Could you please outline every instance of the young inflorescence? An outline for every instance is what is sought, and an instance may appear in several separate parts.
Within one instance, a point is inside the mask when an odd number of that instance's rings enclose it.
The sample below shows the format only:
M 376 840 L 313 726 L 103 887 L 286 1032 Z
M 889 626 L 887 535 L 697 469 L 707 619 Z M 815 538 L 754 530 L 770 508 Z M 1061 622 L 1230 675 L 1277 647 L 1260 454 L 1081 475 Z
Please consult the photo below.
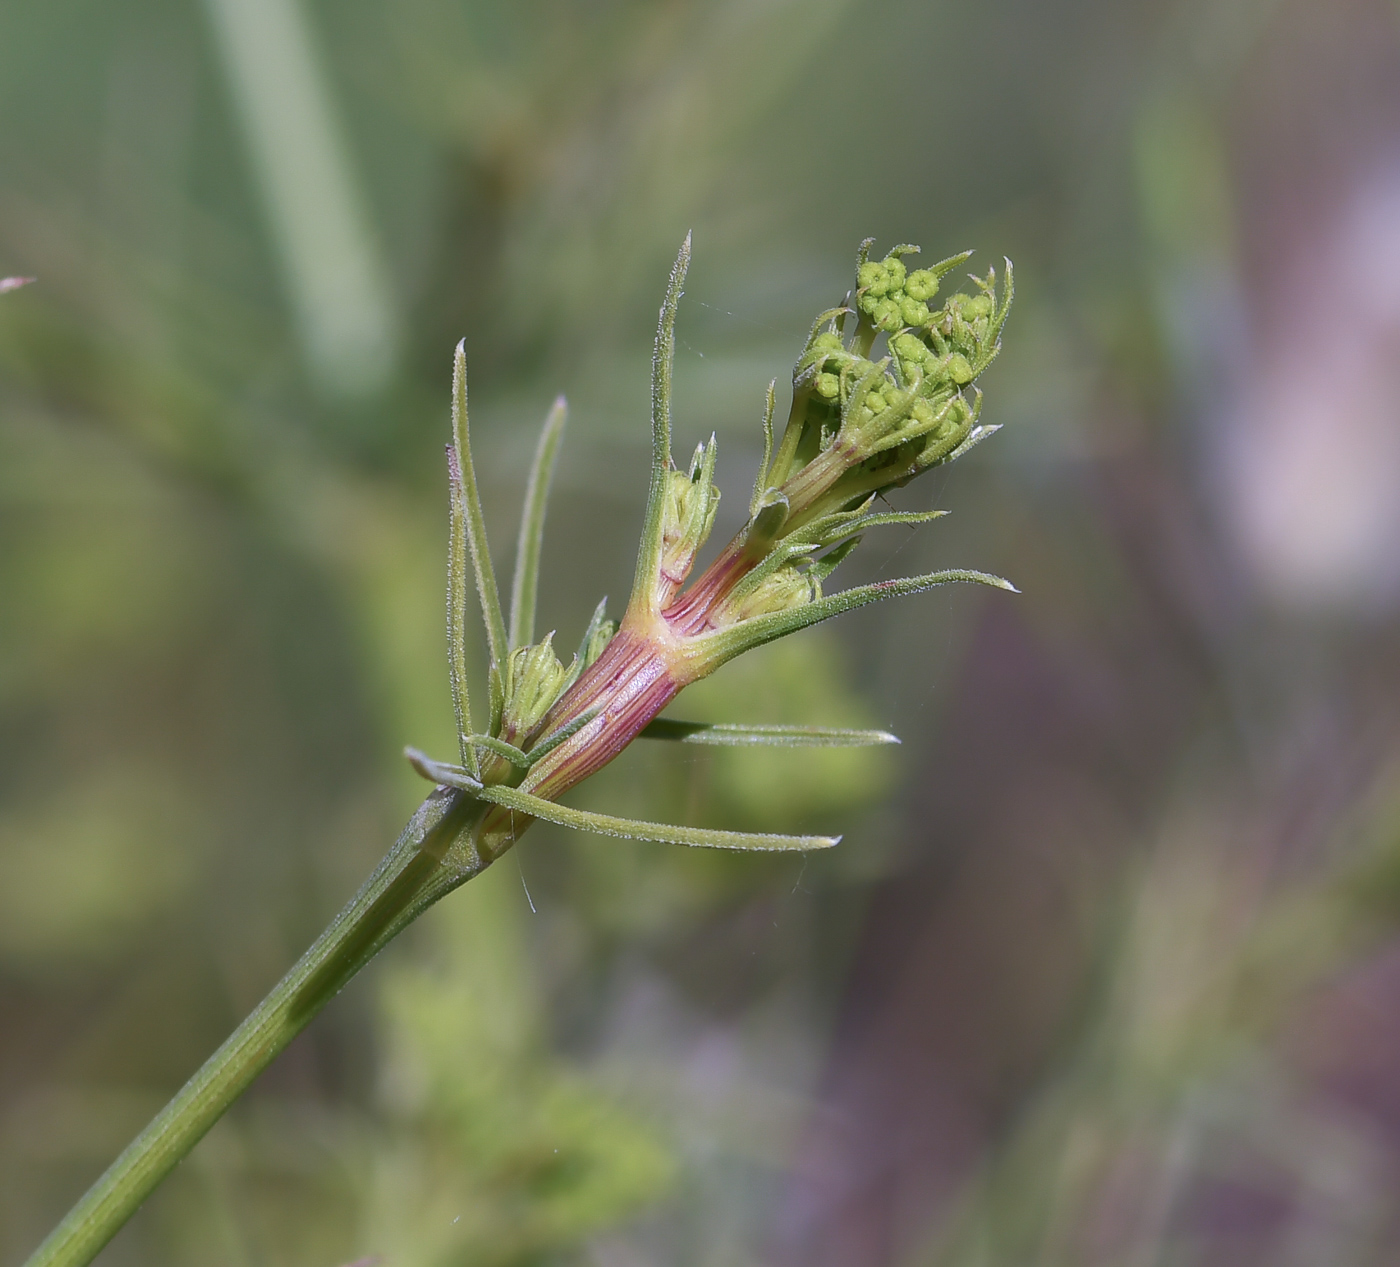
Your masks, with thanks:
M 900 246 L 876 263 L 862 244 L 855 289 L 841 306 L 819 316 L 793 374 L 792 408 L 775 446 L 775 384 L 768 389 L 764 454 L 745 525 L 693 583 L 689 575 L 713 525 L 717 503 L 714 437 L 699 446 L 687 470 L 676 469 L 671 456 L 670 402 L 675 316 L 691 248 L 688 237 L 675 264 L 661 311 L 653 365 L 651 482 L 633 589 L 620 623 L 614 626 L 600 603 L 567 667 L 553 650 L 553 635 L 534 641 L 534 617 L 546 499 L 566 417 L 562 398 L 550 412 L 536 452 L 526 494 L 507 624 L 498 595 L 469 445 L 464 350 L 457 347 L 449 463 L 451 520 L 448 597 L 449 669 L 458 727 L 459 762 L 449 765 L 408 750 L 415 768 L 437 784 L 370 878 L 288 973 L 92 1186 L 29 1260 L 29 1267 L 83 1267 L 258 1074 L 359 970 L 425 909 L 499 857 L 536 818 L 614 836 L 733 849 L 809 849 L 834 845 L 835 838 L 726 832 L 624 819 L 565 807 L 556 800 L 639 737 L 708 744 L 853 745 L 897 742 L 886 732 L 761 725 L 702 725 L 657 717 L 680 690 L 744 651 L 877 599 L 964 580 L 1013 587 L 980 571 L 946 571 L 824 593 L 826 579 L 871 527 L 927 522 L 941 513 L 875 512 L 878 495 L 964 453 L 995 429 L 978 425 L 981 397 L 973 382 L 996 354 L 1011 298 L 1010 264 L 1000 293 L 991 271 L 973 295 L 953 294 L 937 310 L 929 306 L 943 279 L 966 255 L 910 273 L 902 260 L 916 248 Z M 484 731 L 475 731 L 468 693 L 464 631 L 470 570 L 484 617 L 489 665 L 489 716 Z M 3 279 L 0 290 L 12 289 L 24 279 Z
M 998 428 L 979 424 L 982 396 L 974 381 L 996 356 L 1013 292 L 1010 261 L 999 292 L 995 270 L 974 281 L 977 293 L 954 293 L 932 308 L 942 281 L 971 255 L 967 252 L 911 272 L 904 261 L 919 248 L 905 244 L 872 262 L 867 239 L 858 252 L 856 287 L 841 305 L 819 315 L 795 368 L 789 419 L 774 445 L 775 383 L 769 385 L 764 422 L 765 447 L 746 524 L 703 573 L 686 588 L 698 552 L 712 531 L 718 499 L 715 437 L 699 445 L 687 469 L 677 469 L 672 458 L 670 411 L 675 315 L 691 253 L 688 236 L 674 265 L 660 316 L 653 362 L 651 482 L 633 589 L 620 626 L 607 618 L 600 602 L 569 665 L 555 654 L 552 635 L 532 641 L 545 504 L 567 412 L 561 397 L 547 417 L 529 477 L 507 622 L 500 604 L 469 447 L 464 348 L 458 345 L 455 361 L 450 479 L 449 666 L 459 734 L 459 764 L 440 763 L 411 748 L 407 756 L 423 776 L 488 805 L 473 836 L 479 866 L 504 853 L 535 818 L 611 835 L 721 848 L 806 849 L 833 845 L 836 838 L 725 832 L 622 819 L 563 807 L 556 799 L 600 768 L 638 736 L 706 744 L 859 745 L 898 742 L 886 732 L 779 726 L 704 725 L 657 717 L 681 689 L 747 650 L 871 601 L 964 580 L 1013 589 L 1003 578 L 968 570 L 944 571 L 823 594 L 823 584 L 868 529 L 893 524 L 919 525 L 944 513 L 875 512 L 879 495 L 960 456 Z M 489 723 L 483 732 L 473 731 L 463 638 L 469 561 L 484 621 L 489 662 Z

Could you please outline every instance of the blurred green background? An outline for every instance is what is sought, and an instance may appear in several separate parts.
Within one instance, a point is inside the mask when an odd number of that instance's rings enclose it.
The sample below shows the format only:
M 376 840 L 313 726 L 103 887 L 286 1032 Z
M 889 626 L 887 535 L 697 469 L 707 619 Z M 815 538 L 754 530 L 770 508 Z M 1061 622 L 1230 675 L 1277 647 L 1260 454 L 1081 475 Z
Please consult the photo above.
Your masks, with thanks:
M 103 1254 L 102 1264 L 693 1267 L 1035 1267 L 1394 1263 L 1400 1246 L 1400 141 L 1400 9 L 1382 0 L 994 0 L 990 3 L 360 0 L 17 0 L 0 7 L 0 273 L 39 279 L 0 298 L 0 1260 L 17 1264 L 132 1134 L 272 984 L 368 872 L 425 789 L 398 755 L 403 744 L 452 750 L 442 625 L 450 348 L 465 337 L 488 522 L 504 569 L 535 429 L 558 390 L 573 406 L 546 542 L 541 621 L 571 646 L 600 595 L 625 596 L 645 488 L 649 341 L 669 261 L 687 228 L 697 247 L 678 332 L 677 452 L 719 431 L 722 540 L 742 518 L 768 378 L 785 380 L 813 315 L 842 297 L 860 237 L 1015 259 L 1019 289 L 1002 358 L 983 380 L 997 440 L 902 496 L 956 513 L 918 535 L 890 529 L 847 565 L 854 581 L 962 564 L 1007 574 L 1024 594 L 943 591 L 860 613 L 742 660 L 687 694 L 679 716 L 885 725 L 905 739 L 894 753 L 684 754 L 638 744 L 579 794 L 588 807 L 739 828 L 844 831 L 840 848 L 810 860 L 711 855 L 536 829 L 511 856 L 425 917 L 298 1039 Z

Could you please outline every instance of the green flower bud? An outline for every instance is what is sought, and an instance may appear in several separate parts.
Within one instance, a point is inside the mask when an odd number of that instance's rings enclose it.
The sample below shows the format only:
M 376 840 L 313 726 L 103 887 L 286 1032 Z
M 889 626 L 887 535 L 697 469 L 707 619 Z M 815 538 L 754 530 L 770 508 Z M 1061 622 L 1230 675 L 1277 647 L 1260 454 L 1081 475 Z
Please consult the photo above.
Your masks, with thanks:
M 947 373 L 955 383 L 962 385 L 972 380 L 973 374 L 971 365 L 963 354 L 954 352 L 947 360 Z
M 902 260 L 897 257 L 888 257 L 882 262 L 889 280 L 887 293 L 903 289 L 905 282 L 907 270 Z
M 900 306 L 895 300 L 886 298 L 879 301 L 871 315 L 877 328 L 889 332 L 899 330 L 903 323 Z
M 711 618 L 711 625 L 716 628 L 724 628 L 750 618 L 803 606 L 814 598 L 814 581 L 795 565 L 789 564 L 778 569 L 751 588 L 738 591 L 715 611 Z
M 834 352 L 842 350 L 843 344 L 840 336 L 833 332 L 823 332 L 814 337 L 809 346 L 809 352 L 824 351 Z
M 709 479 L 705 467 L 713 467 L 713 452 L 703 445 L 697 449 L 689 474 L 674 470 L 668 473 L 662 520 L 662 547 L 659 580 L 669 592 L 683 584 L 690 572 L 696 552 L 708 537 L 712 529 L 720 495 Z
M 909 273 L 904 283 L 904 291 L 907 296 L 917 301 L 928 301 L 936 295 L 939 285 L 937 276 L 928 269 L 919 269 Z
M 515 649 L 506 659 L 505 680 L 503 684 L 504 702 L 499 737 L 510 743 L 526 738 L 542 720 L 570 678 L 569 672 L 553 652 L 551 632 L 541 643 Z
M 858 272 L 858 279 L 860 288 L 877 297 L 882 297 L 886 294 L 890 284 L 888 269 L 888 263 L 867 262 Z
M 929 320 L 930 313 L 926 303 L 906 296 L 901 303 L 901 312 L 905 326 L 921 326 Z
M 963 306 L 963 315 L 969 320 L 986 317 L 992 314 L 994 307 L 992 299 L 983 293 L 967 299 Z
M 928 349 L 921 339 L 911 333 L 900 333 L 890 340 L 890 348 L 900 360 L 915 364 L 920 364 L 929 357 Z
M 923 427 L 931 427 L 937 420 L 937 412 L 927 400 L 920 398 L 915 401 L 911 409 L 911 420 Z
M 866 408 L 870 411 L 872 415 L 880 413 L 887 407 L 884 395 L 880 392 L 872 391 L 866 397 L 864 403 Z
M 818 394 L 827 399 L 834 399 L 839 395 L 840 387 L 840 380 L 836 374 L 828 373 L 820 373 L 815 380 L 815 388 Z

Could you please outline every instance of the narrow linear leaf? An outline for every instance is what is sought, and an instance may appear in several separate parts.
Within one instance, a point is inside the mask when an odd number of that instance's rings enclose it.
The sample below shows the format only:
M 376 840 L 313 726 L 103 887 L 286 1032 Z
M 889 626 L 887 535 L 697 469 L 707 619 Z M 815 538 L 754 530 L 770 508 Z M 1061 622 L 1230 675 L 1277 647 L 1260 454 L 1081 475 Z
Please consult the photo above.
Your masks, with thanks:
M 653 450 L 650 485 L 635 579 L 629 605 L 651 602 L 652 584 L 660 561 L 666 476 L 671 466 L 671 397 L 674 360 L 674 328 L 679 301 L 691 254 L 691 234 L 687 233 L 672 269 L 659 318 L 653 356 L 651 409 Z
M 818 546 L 824 546 L 853 535 L 863 533 L 870 528 L 895 525 L 920 526 L 950 514 L 945 510 L 933 510 L 925 512 L 895 512 L 859 515 L 836 524 L 820 532 L 814 531 L 816 524 L 809 525 L 801 530 L 803 536 Z
M 853 747 L 897 744 L 901 742 L 894 734 L 880 730 L 773 724 L 748 725 L 727 723 L 709 724 L 669 719 L 655 719 L 640 732 L 640 738 L 719 746 L 827 747 Z
M 447 448 L 450 510 L 447 600 L 447 626 L 450 686 L 455 713 L 460 757 L 464 764 L 475 772 L 477 767 L 475 753 L 468 740 L 472 724 L 466 669 L 465 616 L 467 581 L 467 551 L 465 521 L 465 505 L 456 449 L 450 444 Z
M 918 593 L 946 584 L 964 582 L 987 585 L 1017 593 L 1016 587 L 1003 578 L 978 571 L 958 569 L 875 583 L 850 589 L 815 600 L 800 607 L 754 617 L 722 630 L 694 638 L 691 645 L 711 666 L 717 666 L 748 650 L 851 610 L 883 599 Z
M 954 461 L 1000 430 L 1003 424 L 994 424 L 973 427 L 967 437 L 943 459 L 944 463 Z
M 468 415 L 465 347 L 463 341 L 457 345 L 454 356 L 452 417 L 454 438 L 465 511 L 465 529 L 488 641 L 488 651 L 493 665 L 502 665 L 508 650 L 507 634 L 488 546 L 484 519 L 470 449 Z
M 757 514 L 763 494 L 767 486 L 767 475 L 772 456 L 774 437 L 773 423 L 776 399 L 776 379 L 772 379 L 767 389 L 763 427 L 764 447 L 751 498 L 749 514 L 751 518 Z
M 520 749 L 496 737 L 488 735 L 471 735 L 469 741 L 474 748 L 482 748 L 495 754 L 521 769 L 528 769 L 533 759 Z
M 531 466 L 522 513 L 512 585 L 509 630 L 510 647 L 514 648 L 530 644 L 533 640 L 543 533 L 552 475 L 567 417 L 567 404 L 562 394 L 555 401 L 544 423 Z
M 714 830 L 634 820 L 573 809 L 512 788 L 495 785 L 483 788 L 475 794 L 480 798 L 533 817 L 582 831 L 623 838 L 700 847 L 749 851 L 804 851 L 833 847 L 841 837 L 775 835 Z

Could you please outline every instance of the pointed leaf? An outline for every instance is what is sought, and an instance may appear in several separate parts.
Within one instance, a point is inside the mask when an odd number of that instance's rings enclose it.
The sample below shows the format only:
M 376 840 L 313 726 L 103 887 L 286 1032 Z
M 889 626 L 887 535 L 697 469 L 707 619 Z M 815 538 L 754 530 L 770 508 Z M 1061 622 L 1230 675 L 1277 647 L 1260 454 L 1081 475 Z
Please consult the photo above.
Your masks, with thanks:
M 776 379 L 772 379 L 767 390 L 763 427 L 764 445 L 762 458 L 756 477 L 750 505 L 750 518 L 757 514 L 767 483 L 767 475 L 772 456 L 774 436 L 773 423 L 775 408 Z
M 521 769 L 528 769 L 532 763 L 532 758 L 519 748 L 496 737 L 488 735 L 471 735 L 469 741 L 474 748 L 482 748 L 495 754 Z
M 858 515 L 844 520 L 819 533 L 812 531 L 819 526 L 815 523 L 801 530 L 803 535 L 817 545 L 828 545 L 854 534 L 865 532 L 869 528 L 894 525 L 918 526 L 945 516 L 950 512 L 941 509 L 924 512 L 893 512 Z
M 1000 430 L 1003 424 L 994 424 L 974 427 L 960 444 L 942 459 L 943 464 L 957 459 Z
M 552 475 L 567 417 L 567 403 L 562 395 L 557 397 L 544 423 L 531 466 L 523 507 L 512 586 L 509 633 L 509 643 L 512 649 L 533 642 L 541 549 L 547 504 Z
M 858 747 L 901 743 L 897 737 L 886 731 L 812 726 L 772 724 L 747 725 L 725 723 L 709 724 L 657 718 L 642 730 L 639 737 L 695 744 L 721 746 L 820 747 Z
M 698 659 L 705 663 L 708 671 L 744 652 L 840 614 L 882 599 L 917 593 L 949 583 L 968 582 L 988 585 L 1019 593 L 1009 581 L 990 574 L 969 570 L 948 570 L 915 577 L 879 582 L 842 591 L 798 607 L 754 617 L 722 630 L 694 637 L 690 644 Z
M 465 618 L 467 579 L 466 513 L 456 449 L 448 445 L 450 519 L 447 598 L 447 623 L 450 687 L 453 700 L 461 761 L 472 770 L 476 771 L 476 756 L 468 741 L 472 725 L 466 669 L 465 634 Z
M 465 767 L 436 761 L 416 748 L 405 747 L 404 755 L 416 772 L 429 781 L 451 787 L 455 787 L 474 795 L 482 789 L 481 780 Z
M 673 266 L 660 314 L 654 348 L 652 375 L 652 470 L 643 532 L 629 609 L 639 604 L 649 607 L 654 593 L 653 584 L 661 556 L 666 477 L 671 467 L 671 393 L 674 362 L 674 327 L 679 299 L 690 259 L 691 236 L 688 232 Z
M 464 504 L 466 533 L 474 570 L 477 589 L 487 634 L 489 654 L 493 665 L 502 665 L 508 650 L 508 640 L 492 563 L 490 557 L 483 514 L 470 449 L 468 419 L 465 345 L 463 340 L 457 346 L 454 357 L 453 394 L 453 432 Z
M 573 809 L 503 785 L 492 785 L 474 793 L 480 798 L 533 817 L 575 829 L 609 836 L 698 847 L 759 851 L 804 851 L 831 847 L 839 842 L 840 837 L 779 835 L 722 831 L 634 820 Z

